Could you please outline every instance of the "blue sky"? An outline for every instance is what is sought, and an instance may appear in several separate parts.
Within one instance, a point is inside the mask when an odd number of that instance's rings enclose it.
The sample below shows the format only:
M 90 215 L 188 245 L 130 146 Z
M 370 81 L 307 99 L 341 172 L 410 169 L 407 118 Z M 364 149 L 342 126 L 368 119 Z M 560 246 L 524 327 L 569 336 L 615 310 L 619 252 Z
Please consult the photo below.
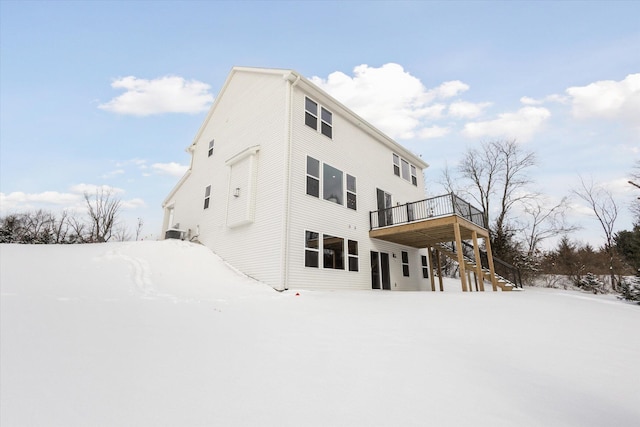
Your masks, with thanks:
M 516 138 L 523 147 L 536 153 L 538 165 L 531 173 L 537 190 L 548 195 L 551 202 L 569 194 L 583 176 L 608 186 L 614 193 L 621 208 L 617 229 L 632 227 L 627 205 L 635 196 L 626 181 L 634 164 L 640 157 L 640 2 L 311 2 L 150 2 L 33 2 L 1 0 L 0 5 L 0 213 L 40 208 L 56 210 L 81 206 L 83 192 L 104 185 L 114 189 L 124 203 L 123 217 L 133 226 L 137 217 L 145 219 L 144 235 L 158 236 L 162 217 L 161 203 L 190 161 L 186 151 L 230 69 L 235 65 L 294 69 L 312 79 L 345 104 L 421 156 L 432 166 L 426 172 L 428 195 L 442 192 L 438 182 L 445 163 L 454 168 L 465 149 L 494 138 Z M 600 228 L 576 199 L 571 219 L 584 227 L 572 237 L 599 245 Z

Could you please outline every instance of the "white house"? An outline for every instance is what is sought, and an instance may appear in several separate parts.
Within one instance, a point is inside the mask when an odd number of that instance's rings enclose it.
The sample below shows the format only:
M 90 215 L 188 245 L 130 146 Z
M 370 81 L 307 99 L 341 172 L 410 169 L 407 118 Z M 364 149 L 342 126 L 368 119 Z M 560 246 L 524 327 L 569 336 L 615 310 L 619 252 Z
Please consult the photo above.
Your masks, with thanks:
M 189 169 L 164 201 L 163 235 L 200 241 L 239 270 L 278 289 L 356 289 L 435 290 L 427 248 L 450 253 L 437 242 L 472 239 L 477 250 L 477 237 L 488 237 L 485 229 L 463 218 L 456 206 L 456 196 L 426 200 L 423 173 L 428 164 L 388 137 L 294 70 L 234 67 L 190 146 L 191 162 Z M 467 288 L 465 266 L 483 278 L 479 268 L 452 252 L 461 262 L 463 289 Z M 415 227 L 436 221 L 436 239 L 426 237 L 430 228 Z M 469 218 L 473 207 L 464 205 Z M 449 234 L 441 235 L 445 227 Z

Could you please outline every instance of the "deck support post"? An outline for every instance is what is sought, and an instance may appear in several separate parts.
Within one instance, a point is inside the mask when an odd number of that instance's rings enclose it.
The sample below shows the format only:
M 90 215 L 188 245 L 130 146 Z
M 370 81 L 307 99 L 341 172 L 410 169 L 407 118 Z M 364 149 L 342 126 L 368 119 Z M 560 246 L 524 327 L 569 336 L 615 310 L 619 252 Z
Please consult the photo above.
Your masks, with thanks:
M 479 278 L 480 284 L 480 291 L 484 291 L 484 276 L 482 270 L 482 261 L 480 257 L 477 232 L 474 230 L 472 233 L 473 244 L 474 250 L 474 254 L 476 262 L 476 275 L 478 281 Z M 477 286 L 477 280 L 475 285 Z
M 486 236 L 485 241 L 486 248 L 491 279 L 493 291 L 497 291 L 497 280 L 495 276 L 495 272 L 492 253 L 490 239 L 491 238 L 487 237 Z
M 468 292 L 466 273 L 464 258 L 462 251 L 462 242 L 461 237 L 460 226 L 458 222 L 455 222 L 453 225 L 456 245 L 457 249 L 458 260 L 459 268 L 459 273 L 463 292 Z
M 439 289 L 442 293 L 443 289 L 442 268 L 440 258 L 440 252 L 437 248 L 435 252 L 436 254 L 436 261 L 438 273 L 439 285 Z
M 435 292 L 435 286 L 434 273 L 435 271 L 433 267 L 433 250 L 431 246 L 427 247 L 428 258 L 430 277 L 431 290 Z

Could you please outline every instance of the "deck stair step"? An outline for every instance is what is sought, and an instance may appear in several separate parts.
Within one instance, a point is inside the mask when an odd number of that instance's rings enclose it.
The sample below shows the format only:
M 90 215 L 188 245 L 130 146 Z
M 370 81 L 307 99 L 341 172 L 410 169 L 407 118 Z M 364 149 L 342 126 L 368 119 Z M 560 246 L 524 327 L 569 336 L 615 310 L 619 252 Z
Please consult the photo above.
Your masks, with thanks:
M 514 284 L 506 278 L 494 273 L 496 280 L 496 285 L 503 291 L 511 291 L 516 288 Z M 440 243 L 434 246 L 441 252 L 456 262 L 458 262 L 458 256 L 457 252 L 445 244 Z M 475 273 L 477 265 L 475 261 L 469 257 L 463 254 L 464 268 Z M 489 270 L 485 268 L 482 268 L 483 279 L 491 283 L 491 275 Z

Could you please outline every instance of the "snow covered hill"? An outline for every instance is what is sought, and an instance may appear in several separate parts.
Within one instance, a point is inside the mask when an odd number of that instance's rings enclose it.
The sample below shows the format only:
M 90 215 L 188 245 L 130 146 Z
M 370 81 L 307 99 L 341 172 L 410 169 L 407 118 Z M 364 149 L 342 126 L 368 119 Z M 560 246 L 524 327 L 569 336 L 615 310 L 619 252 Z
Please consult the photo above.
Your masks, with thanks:
M 0 349 L 0 426 L 427 426 L 638 426 L 640 422 L 640 307 L 605 296 L 541 289 L 507 293 L 328 291 L 275 292 L 269 287 L 236 273 L 206 248 L 178 241 L 60 246 L 0 245 L 1 322 Z

